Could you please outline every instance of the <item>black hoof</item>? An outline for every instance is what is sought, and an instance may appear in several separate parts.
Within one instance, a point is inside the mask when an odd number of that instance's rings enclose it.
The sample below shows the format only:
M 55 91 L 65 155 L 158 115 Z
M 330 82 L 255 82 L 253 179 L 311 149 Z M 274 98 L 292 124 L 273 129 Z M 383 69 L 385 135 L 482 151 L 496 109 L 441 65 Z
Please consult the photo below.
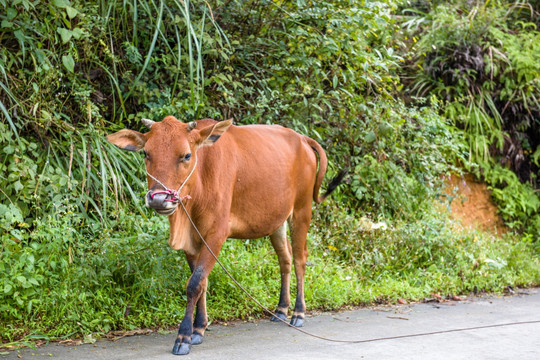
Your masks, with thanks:
M 299 327 L 303 327 L 304 325 L 304 318 L 299 316 L 293 316 L 290 323 L 292 326 Z
M 284 313 L 278 312 L 277 312 L 272 316 L 271 321 L 277 322 L 281 322 L 280 319 L 286 321 L 287 321 L 287 317 Z
M 187 343 L 183 343 L 180 339 L 177 339 L 174 345 L 172 352 L 172 354 L 177 355 L 185 355 L 189 354 L 191 347 L 191 345 Z
M 201 335 L 197 333 L 193 333 L 192 335 L 191 344 L 194 345 L 198 345 L 202 343 L 203 341 L 203 335 Z

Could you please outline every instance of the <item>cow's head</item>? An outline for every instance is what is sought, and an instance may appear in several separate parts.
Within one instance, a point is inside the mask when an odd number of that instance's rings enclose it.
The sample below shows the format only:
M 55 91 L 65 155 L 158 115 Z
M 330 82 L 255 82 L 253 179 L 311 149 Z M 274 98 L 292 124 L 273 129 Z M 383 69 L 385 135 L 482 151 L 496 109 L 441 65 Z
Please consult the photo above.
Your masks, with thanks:
M 177 199 L 188 194 L 196 175 L 197 149 L 203 146 L 213 145 L 219 138 L 232 124 L 232 120 L 222 121 L 198 130 L 196 122 L 182 123 L 172 116 L 168 116 L 158 123 L 143 118 L 143 123 L 151 130 L 145 134 L 132 130 L 124 129 L 108 136 L 107 140 L 122 149 L 130 151 L 144 151 L 147 174 L 148 187 L 149 191 L 146 195 L 146 206 L 155 209 L 158 214 L 165 215 L 171 215 L 176 211 L 178 204 Z M 181 187 L 180 194 L 173 194 Z

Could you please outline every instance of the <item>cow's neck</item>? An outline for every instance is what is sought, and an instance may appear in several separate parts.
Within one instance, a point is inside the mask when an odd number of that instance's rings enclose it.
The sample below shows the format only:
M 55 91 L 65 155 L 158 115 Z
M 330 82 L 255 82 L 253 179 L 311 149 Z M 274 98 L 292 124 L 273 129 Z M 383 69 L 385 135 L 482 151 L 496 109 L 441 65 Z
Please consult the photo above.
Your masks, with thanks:
M 169 217 L 170 231 L 169 240 L 169 244 L 172 249 L 177 250 L 184 250 L 187 254 L 192 254 L 196 252 L 195 245 L 192 240 L 192 226 L 189 220 L 183 210 L 181 205 L 179 205 L 177 211 Z
M 183 250 L 189 254 L 194 255 L 198 252 L 200 244 L 193 240 L 193 236 L 196 236 L 191 223 L 186 215 L 181 204 L 178 204 L 178 210 L 169 217 L 170 230 L 169 239 L 169 244 L 172 249 L 177 250 Z M 199 207 L 201 202 L 204 197 L 201 196 L 201 189 L 203 189 L 198 171 L 194 171 L 192 178 L 192 184 L 186 189 L 184 194 L 189 194 L 192 199 L 184 200 L 184 205 L 188 213 L 193 217 L 194 207 Z M 198 170 L 202 170 L 200 166 Z
M 211 208 L 210 203 L 214 205 L 215 196 L 210 194 L 213 189 L 217 187 L 217 179 L 211 169 L 200 165 L 197 170 L 193 174 L 189 188 L 185 190 L 185 194 L 189 194 L 191 199 L 184 202 L 187 212 L 193 217 L 196 223 L 197 214 Z M 170 229 L 169 244 L 173 249 L 178 250 L 183 249 L 187 254 L 196 255 L 200 249 L 201 244 L 194 230 L 180 203 L 176 212 L 169 217 Z M 198 150 L 199 164 L 204 164 L 207 156 L 207 147 Z

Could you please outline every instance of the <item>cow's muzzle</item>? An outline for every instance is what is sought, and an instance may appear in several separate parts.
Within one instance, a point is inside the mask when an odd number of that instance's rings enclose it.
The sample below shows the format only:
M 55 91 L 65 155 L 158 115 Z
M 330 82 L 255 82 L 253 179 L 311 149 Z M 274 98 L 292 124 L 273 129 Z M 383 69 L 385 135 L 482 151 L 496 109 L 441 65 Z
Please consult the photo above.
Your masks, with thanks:
M 168 191 L 151 191 L 151 190 L 147 192 L 145 199 L 146 206 L 155 210 L 159 214 L 168 216 L 173 214 L 176 210 L 178 206 L 178 198 L 173 194 Z

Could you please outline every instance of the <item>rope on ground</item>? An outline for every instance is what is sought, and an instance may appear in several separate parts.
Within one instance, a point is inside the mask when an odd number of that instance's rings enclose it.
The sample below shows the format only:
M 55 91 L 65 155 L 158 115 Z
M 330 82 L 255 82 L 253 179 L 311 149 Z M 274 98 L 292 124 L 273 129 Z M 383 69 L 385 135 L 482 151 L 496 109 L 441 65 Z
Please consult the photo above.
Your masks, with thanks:
M 373 342 L 406 338 L 426 336 L 449 333 L 491 328 L 522 325 L 529 324 L 540 323 L 540 320 L 536 320 L 495 324 L 461 328 L 442 330 L 420 333 L 383 337 L 359 340 L 346 340 L 329 338 L 315 334 L 294 326 L 279 317 L 272 311 L 266 307 L 251 295 L 249 291 L 244 288 L 232 275 L 215 254 L 209 246 L 193 221 L 184 205 L 182 200 L 179 201 L 188 219 L 202 241 L 210 253 L 219 265 L 231 280 L 254 302 L 265 312 L 292 328 L 306 335 L 326 341 L 342 343 L 364 343 Z

